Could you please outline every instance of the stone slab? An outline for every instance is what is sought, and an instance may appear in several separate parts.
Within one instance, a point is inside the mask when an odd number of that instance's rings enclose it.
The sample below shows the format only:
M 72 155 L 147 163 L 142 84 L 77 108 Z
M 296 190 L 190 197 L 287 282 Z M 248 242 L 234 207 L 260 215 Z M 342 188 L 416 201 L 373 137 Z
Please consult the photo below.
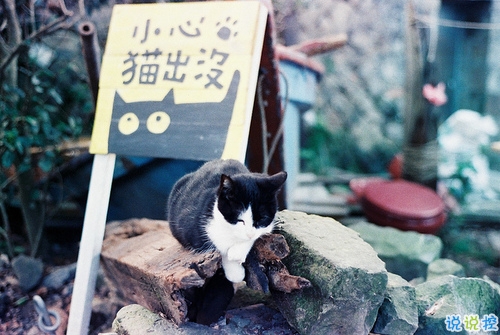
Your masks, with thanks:
M 282 260 L 291 273 L 309 279 L 313 287 L 290 293 L 273 292 L 273 296 L 277 301 L 277 305 L 287 320 L 302 334 L 368 334 L 374 324 L 378 310 L 383 301 L 387 283 L 387 274 L 384 264 L 370 245 L 361 239 L 357 233 L 332 219 L 298 212 L 282 211 L 277 214 L 278 232 L 284 235 L 290 247 L 290 254 Z

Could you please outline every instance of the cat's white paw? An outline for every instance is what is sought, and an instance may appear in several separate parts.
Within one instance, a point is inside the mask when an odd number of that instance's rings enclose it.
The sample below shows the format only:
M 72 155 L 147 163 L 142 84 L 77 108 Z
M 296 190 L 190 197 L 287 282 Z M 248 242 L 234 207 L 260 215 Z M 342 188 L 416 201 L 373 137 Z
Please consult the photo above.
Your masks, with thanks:
M 243 263 L 246 259 L 247 254 L 243 252 L 244 251 L 237 248 L 233 247 L 229 249 L 227 255 L 227 259 L 230 261 L 239 263 Z
M 245 270 L 241 263 L 237 262 L 226 262 L 223 266 L 226 278 L 230 281 L 234 283 L 238 283 L 244 280 L 245 274 Z
M 247 256 L 251 248 L 253 243 L 247 243 L 243 244 L 238 244 L 234 245 L 228 249 L 227 254 L 227 259 L 230 261 L 241 263 L 245 262 Z

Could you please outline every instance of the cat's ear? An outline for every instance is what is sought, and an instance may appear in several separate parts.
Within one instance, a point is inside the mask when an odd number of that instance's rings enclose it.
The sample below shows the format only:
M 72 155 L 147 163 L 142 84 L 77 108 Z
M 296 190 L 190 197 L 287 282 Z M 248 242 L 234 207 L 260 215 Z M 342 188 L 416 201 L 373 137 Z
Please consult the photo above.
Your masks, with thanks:
M 234 183 L 233 181 L 228 175 L 222 174 L 221 177 L 218 193 L 220 197 L 221 195 L 225 197 L 226 197 L 232 193 L 234 187 Z
M 268 181 L 271 186 L 277 191 L 282 187 L 285 182 L 287 178 L 287 174 L 284 170 L 273 175 L 268 177 Z

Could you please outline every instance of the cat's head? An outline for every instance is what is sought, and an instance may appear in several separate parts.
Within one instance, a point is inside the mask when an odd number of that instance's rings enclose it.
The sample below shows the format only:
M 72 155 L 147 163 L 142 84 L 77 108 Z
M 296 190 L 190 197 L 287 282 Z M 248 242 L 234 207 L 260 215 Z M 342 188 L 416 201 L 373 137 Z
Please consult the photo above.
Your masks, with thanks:
M 266 233 L 270 233 L 273 229 L 274 225 L 273 221 L 278 207 L 277 200 L 277 194 L 283 185 L 287 177 L 286 172 L 280 172 L 271 176 L 259 174 L 249 173 L 230 176 L 223 174 L 221 177 L 217 203 L 218 209 L 228 223 L 232 226 L 233 234 L 242 239 L 254 240 Z

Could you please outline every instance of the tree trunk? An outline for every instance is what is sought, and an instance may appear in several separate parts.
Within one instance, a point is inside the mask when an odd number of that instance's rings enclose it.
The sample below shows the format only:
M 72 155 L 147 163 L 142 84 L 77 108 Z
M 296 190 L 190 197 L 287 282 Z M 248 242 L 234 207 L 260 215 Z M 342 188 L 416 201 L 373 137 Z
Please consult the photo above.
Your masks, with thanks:
M 21 207 L 23 217 L 27 235 L 30 246 L 30 256 L 35 257 L 38 251 L 43 232 L 45 215 L 45 207 L 41 200 L 37 197 L 36 193 L 33 170 L 29 170 L 27 171 L 18 173 L 17 177 Z
M 22 33 L 16 10 L 16 4 L 15 0 L 0 0 L 7 22 L 7 39 L 0 39 L 0 64 L 2 71 L 0 74 L 1 82 L 6 84 L 12 88 L 19 88 L 25 92 L 22 81 L 18 76 L 19 60 L 19 52 L 26 51 L 18 48 L 22 43 Z M 43 204 L 38 200 L 35 191 L 35 183 L 32 169 L 20 173 L 19 164 L 16 164 L 18 174 L 17 179 L 19 190 L 19 195 L 23 217 L 27 235 L 31 248 L 30 252 L 31 256 L 35 256 L 38 250 L 39 245 L 43 230 L 44 216 L 44 209 Z M 24 79 L 29 82 L 30 78 Z M 23 112 L 21 109 L 20 113 L 22 116 Z

